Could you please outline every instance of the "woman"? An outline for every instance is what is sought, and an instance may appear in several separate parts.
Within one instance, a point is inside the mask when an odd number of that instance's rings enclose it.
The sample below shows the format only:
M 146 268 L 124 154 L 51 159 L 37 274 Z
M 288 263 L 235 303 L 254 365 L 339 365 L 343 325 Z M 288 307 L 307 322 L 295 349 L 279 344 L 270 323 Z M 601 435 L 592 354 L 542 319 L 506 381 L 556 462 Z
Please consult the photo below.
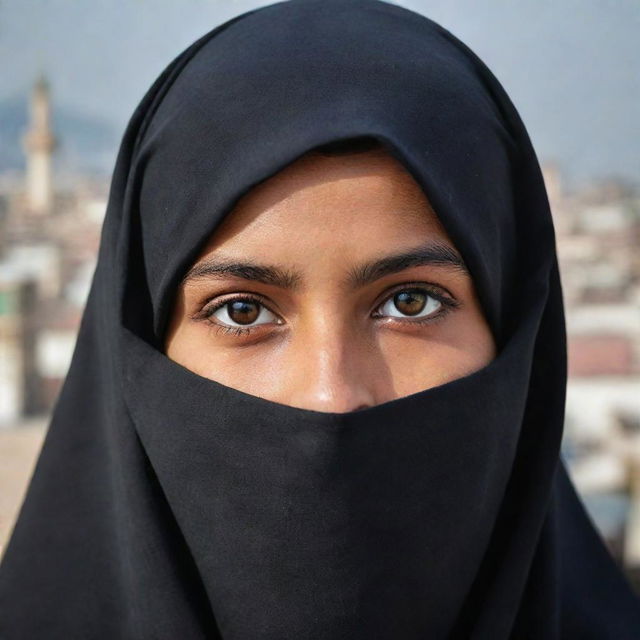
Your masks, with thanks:
M 403 8 L 373 0 L 297 0 L 248 12 L 205 35 L 171 63 L 150 89 L 131 119 L 117 159 L 98 261 L 72 364 L 0 572 L 2 637 L 13 638 L 637 638 L 640 632 L 640 607 L 593 529 L 559 459 L 566 379 L 563 313 L 550 212 L 537 161 L 517 112 L 494 77 L 471 51 L 438 25 Z

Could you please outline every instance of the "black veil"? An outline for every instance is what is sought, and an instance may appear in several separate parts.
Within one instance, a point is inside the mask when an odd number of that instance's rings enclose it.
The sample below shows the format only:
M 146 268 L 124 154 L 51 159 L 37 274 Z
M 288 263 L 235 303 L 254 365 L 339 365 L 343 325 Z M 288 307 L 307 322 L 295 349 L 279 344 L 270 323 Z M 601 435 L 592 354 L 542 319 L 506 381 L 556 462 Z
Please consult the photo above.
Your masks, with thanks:
M 115 166 L 97 264 L 73 359 L 0 571 L 0 638 L 217 638 L 232 639 L 589 638 L 622 640 L 640 637 L 640 607 L 589 521 L 559 458 L 566 380 L 564 317 L 551 216 L 538 162 L 518 113 L 494 76 L 467 47 L 433 21 L 400 7 L 375 0 L 292 0 L 250 11 L 212 30 L 179 55 L 148 90 L 128 124 Z M 314 412 L 267 401 L 198 376 L 162 355 L 162 339 L 176 285 L 204 242 L 241 195 L 317 145 L 361 135 L 374 136 L 404 164 L 424 190 L 469 268 L 500 349 L 495 360 L 480 371 L 446 384 L 362 410 L 345 413 Z

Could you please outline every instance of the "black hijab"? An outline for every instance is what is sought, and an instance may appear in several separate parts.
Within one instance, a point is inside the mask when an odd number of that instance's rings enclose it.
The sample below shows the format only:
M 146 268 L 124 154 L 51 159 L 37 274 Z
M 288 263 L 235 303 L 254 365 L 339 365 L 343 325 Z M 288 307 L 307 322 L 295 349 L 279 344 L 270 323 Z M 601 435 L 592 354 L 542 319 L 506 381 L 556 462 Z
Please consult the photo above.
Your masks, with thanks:
M 563 311 L 550 211 L 538 163 L 519 115 L 495 78 L 471 51 L 440 26 L 406 9 L 374 0 L 296 0 L 247 12 L 206 34 L 175 59 L 147 92 L 127 127 L 115 167 L 97 265 L 72 363 L 0 571 L 0 638 L 308 639 L 567 638 L 640 638 L 640 607 L 594 530 L 559 459 L 566 380 Z M 331 413 L 304 410 L 259 398 L 197 375 L 162 355 L 162 339 L 177 284 L 207 239 L 241 195 L 317 145 L 361 135 L 374 136 L 405 165 L 423 189 L 469 267 L 500 350 L 494 361 L 475 373 L 443 385 L 358 411 Z

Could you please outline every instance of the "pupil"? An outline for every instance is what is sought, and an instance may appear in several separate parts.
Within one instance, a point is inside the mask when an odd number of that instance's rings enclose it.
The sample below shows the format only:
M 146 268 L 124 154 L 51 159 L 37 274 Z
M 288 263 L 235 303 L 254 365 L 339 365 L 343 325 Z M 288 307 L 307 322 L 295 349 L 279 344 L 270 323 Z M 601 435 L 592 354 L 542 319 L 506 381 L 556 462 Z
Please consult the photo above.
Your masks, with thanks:
M 396 294 L 394 297 L 394 303 L 398 310 L 407 315 L 414 315 L 422 311 L 426 302 L 426 295 L 422 293 L 404 291 Z
M 249 301 L 233 301 L 227 305 L 228 312 L 229 316 L 234 322 L 242 324 L 249 324 L 255 321 L 259 314 L 258 308 L 256 303 Z

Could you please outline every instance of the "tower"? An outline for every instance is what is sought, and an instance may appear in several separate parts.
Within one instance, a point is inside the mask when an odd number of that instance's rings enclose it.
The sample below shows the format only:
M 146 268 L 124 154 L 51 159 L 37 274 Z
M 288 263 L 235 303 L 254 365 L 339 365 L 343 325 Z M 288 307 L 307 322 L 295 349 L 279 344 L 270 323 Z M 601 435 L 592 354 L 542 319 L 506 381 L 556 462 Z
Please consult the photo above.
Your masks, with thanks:
M 30 102 L 30 120 L 29 127 L 23 139 L 23 145 L 26 155 L 26 187 L 27 205 L 32 212 L 39 214 L 45 214 L 51 211 L 53 196 L 51 156 L 56 146 L 56 140 L 50 128 L 50 116 L 49 87 L 45 77 L 41 74 L 38 78 L 33 89 Z

